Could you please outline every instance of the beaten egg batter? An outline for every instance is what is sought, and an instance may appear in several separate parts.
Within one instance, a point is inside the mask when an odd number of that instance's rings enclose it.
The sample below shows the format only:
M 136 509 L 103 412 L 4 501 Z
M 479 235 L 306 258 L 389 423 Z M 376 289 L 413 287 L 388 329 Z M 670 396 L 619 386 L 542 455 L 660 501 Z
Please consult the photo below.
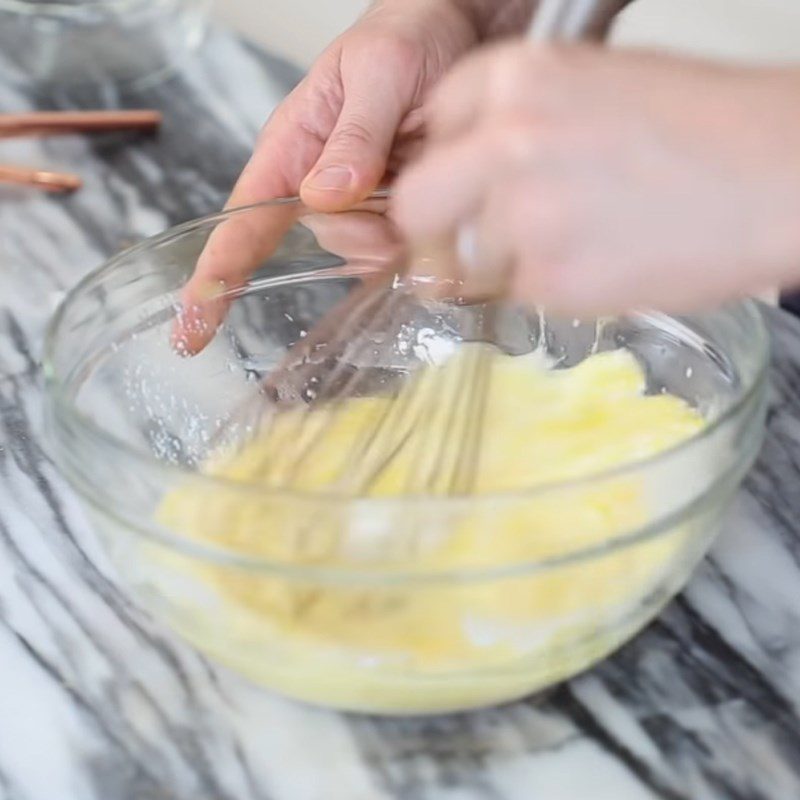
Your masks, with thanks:
M 426 477 L 431 457 L 455 430 L 452 414 L 429 415 L 425 437 L 429 449 L 407 446 L 400 415 L 393 416 L 385 446 L 402 443 L 390 459 L 375 460 L 375 451 L 363 451 L 363 434 L 403 402 L 410 408 L 427 380 L 442 386 L 479 345 L 468 345 L 443 366 L 427 368 L 395 396 L 354 398 L 308 413 L 301 428 L 297 410 L 279 414 L 264 432 L 236 453 L 212 460 L 206 468 L 211 475 L 264 486 L 264 492 L 214 491 L 189 485 L 169 492 L 158 511 L 159 523 L 187 537 L 274 563 L 320 570 L 319 577 L 280 570 L 251 570 L 186 560 L 176 554 L 168 568 L 186 577 L 185 585 L 171 584 L 174 607 L 186 606 L 173 622 L 200 647 L 266 685 L 305 700 L 342 708 L 410 713 L 475 707 L 519 696 L 572 674 L 617 646 L 637 626 L 631 620 L 650 594 L 657 592 L 689 531 L 675 530 L 637 544 L 569 561 L 569 556 L 640 528 L 653 518 L 651 487 L 633 473 L 536 493 L 535 488 L 576 480 L 654 455 L 691 436 L 705 424 L 701 414 L 673 395 L 646 395 L 643 371 L 631 353 L 624 350 L 596 354 L 570 369 L 549 369 L 537 355 L 512 357 L 486 347 L 488 390 L 482 402 L 481 441 L 467 499 L 393 501 L 409 492 L 447 493 L 451 479 L 440 485 Z M 306 436 L 313 437 L 313 457 L 297 458 Z M 524 568 L 548 559 L 567 559 L 548 569 Z M 345 500 L 330 497 L 332 491 L 355 496 Z M 300 497 L 275 487 L 307 493 Z

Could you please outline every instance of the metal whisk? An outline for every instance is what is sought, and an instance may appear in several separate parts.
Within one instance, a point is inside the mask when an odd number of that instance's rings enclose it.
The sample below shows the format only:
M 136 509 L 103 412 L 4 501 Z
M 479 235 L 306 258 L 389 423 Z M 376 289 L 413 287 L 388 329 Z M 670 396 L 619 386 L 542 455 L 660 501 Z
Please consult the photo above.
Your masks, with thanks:
M 341 306 L 334 309 L 334 317 L 340 320 L 335 336 L 317 342 L 303 340 L 300 353 L 293 353 L 293 366 L 288 364 L 273 372 L 264 383 L 277 408 L 273 421 L 285 413 L 280 425 L 267 425 L 262 440 L 265 451 L 279 454 L 271 468 L 265 465 L 270 482 L 291 487 L 314 458 L 348 399 L 384 393 L 392 398 L 376 406 L 351 441 L 349 450 L 339 455 L 340 473 L 329 489 L 351 495 L 368 494 L 373 484 L 402 457 L 415 466 L 407 471 L 399 488 L 406 494 L 461 494 L 473 489 L 483 415 L 489 383 L 490 350 L 477 345 L 456 353 L 445 366 L 424 365 L 408 374 L 401 369 L 364 365 L 372 359 L 381 364 L 391 361 L 391 354 L 383 348 L 396 348 L 420 303 L 412 291 L 395 277 L 383 279 L 380 285 L 363 287 L 347 304 L 346 317 Z M 471 314 L 476 320 L 472 339 L 482 338 L 491 313 L 482 309 Z M 450 449 L 442 440 L 456 444 Z
M 398 376 L 362 366 L 377 341 L 394 344 L 420 302 L 397 275 L 369 279 L 317 329 L 311 331 L 292 358 L 293 364 L 281 366 L 267 378 L 266 385 L 277 406 L 290 405 L 292 418 L 265 430 L 264 451 L 277 454 L 274 464 L 265 466 L 273 484 L 292 486 L 317 454 L 347 399 L 375 393 L 375 383 L 393 395 L 358 431 L 349 450 L 339 455 L 340 469 L 330 489 L 347 495 L 365 495 L 400 459 L 410 465 L 402 481 L 404 494 L 465 494 L 473 490 L 479 465 L 484 415 L 491 380 L 491 349 L 485 345 L 466 347 L 445 366 L 423 366 L 402 381 L 399 389 L 392 383 Z M 626 4 L 626 0 L 541 0 L 528 36 L 537 41 L 603 37 L 615 13 Z M 469 338 L 491 339 L 489 305 L 474 313 L 480 329 Z

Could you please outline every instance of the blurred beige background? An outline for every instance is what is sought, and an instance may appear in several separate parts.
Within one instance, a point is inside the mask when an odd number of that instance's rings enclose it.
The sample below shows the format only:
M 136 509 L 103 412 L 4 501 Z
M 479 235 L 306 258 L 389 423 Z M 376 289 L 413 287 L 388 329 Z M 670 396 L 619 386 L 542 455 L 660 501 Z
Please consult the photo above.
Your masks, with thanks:
M 765 60 L 800 59 L 800 2 L 796 0 L 637 0 L 620 21 L 617 39 L 629 43 L 667 46 L 704 55 Z M 325 44 L 350 24 L 367 4 L 367 0 L 216 0 L 218 16 L 273 52 L 284 56 L 303 66 L 308 66 Z

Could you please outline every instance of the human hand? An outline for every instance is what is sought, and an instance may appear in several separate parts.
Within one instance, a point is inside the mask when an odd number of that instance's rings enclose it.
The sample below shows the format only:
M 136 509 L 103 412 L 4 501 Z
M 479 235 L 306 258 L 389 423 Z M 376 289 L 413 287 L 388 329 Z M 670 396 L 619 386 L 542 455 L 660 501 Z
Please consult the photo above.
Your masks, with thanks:
M 644 306 L 683 312 L 725 301 L 773 284 L 797 282 L 800 270 L 800 74 L 796 70 L 725 67 L 655 54 L 610 52 L 587 47 L 546 49 L 519 44 L 484 51 L 463 61 L 436 89 L 428 105 L 428 141 L 424 155 L 398 179 L 392 212 L 401 228 L 416 242 L 451 240 L 474 221 L 472 256 L 458 267 L 465 282 L 500 282 L 516 299 L 546 305 L 552 311 L 578 316 L 613 313 Z
M 393 173 L 418 146 L 422 132 L 422 106 L 431 87 L 455 61 L 486 32 L 479 29 L 479 16 L 467 12 L 468 4 L 460 0 L 387 0 L 378 4 L 321 55 L 305 79 L 274 112 L 261 133 L 254 152 L 226 204 L 231 208 L 298 194 L 309 207 L 323 212 L 348 209 L 371 193 L 388 173 Z M 226 311 L 228 303 L 217 296 L 240 287 L 269 254 L 294 220 L 292 208 L 267 208 L 261 216 L 252 213 L 222 222 L 210 239 L 181 295 L 183 311 L 172 337 L 181 353 L 198 353 L 213 336 Z M 512 0 L 523 8 L 530 3 Z

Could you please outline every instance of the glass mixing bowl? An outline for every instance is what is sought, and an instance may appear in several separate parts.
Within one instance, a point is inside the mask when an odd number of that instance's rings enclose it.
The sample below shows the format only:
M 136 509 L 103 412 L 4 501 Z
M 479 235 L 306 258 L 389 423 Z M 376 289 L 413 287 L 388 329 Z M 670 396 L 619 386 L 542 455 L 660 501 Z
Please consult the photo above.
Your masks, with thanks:
M 210 474 L 203 464 L 221 443 L 232 447 L 252 437 L 253 425 L 240 410 L 264 400 L 262 378 L 336 306 L 401 257 L 401 247 L 384 213 L 385 199 L 376 197 L 354 212 L 321 216 L 292 199 L 231 211 L 183 225 L 118 255 L 74 288 L 51 323 L 46 348 L 48 439 L 58 464 L 84 501 L 123 581 L 151 610 L 202 651 L 265 686 L 304 701 L 349 710 L 402 714 L 460 710 L 511 700 L 565 679 L 612 652 L 647 623 L 682 586 L 711 542 L 732 496 L 759 449 L 764 423 L 767 338 L 758 309 L 748 302 L 700 316 L 675 317 L 643 312 L 596 323 L 563 321 L 499 303 L 491 305 L 494 323 L 481 334 L 512 356 L 543 348 L 562 366 L 576 364 L 593 352 L 625 347 L 643 364 L 650 393 L 668 391 L 703 411 L 709 422 L 701 432 L 655 457 L 582 479 L 498 494 L 377 498 L 326 491 L 280 490 Z M 371 361 L 350 367 L 402 380 L 436 346 L 455 346 L 475 335 L 474 319 L 488 308 L 420 298 L 410 314 L 401 341 L 372 349 Z M 213 280 L 220 263 L 243 279 L 223 290 L 230 312 L 211 343 L 195 357 L 179 357 L 170 341 L 179 298 L 197 264 Z M 475 544 L 446 563 L 436 557 L 466 524 Z
M 173 65 L 199 44 L 205 33 L 210 0 L 16 0 L 0 0 L 0 59 L 4 64 L 4 74 L 19 83 L 45 89 L 67 86 L 104 85 L 110 81 L 125 87 L 138 87 L 156 80 L 168 72 Z

